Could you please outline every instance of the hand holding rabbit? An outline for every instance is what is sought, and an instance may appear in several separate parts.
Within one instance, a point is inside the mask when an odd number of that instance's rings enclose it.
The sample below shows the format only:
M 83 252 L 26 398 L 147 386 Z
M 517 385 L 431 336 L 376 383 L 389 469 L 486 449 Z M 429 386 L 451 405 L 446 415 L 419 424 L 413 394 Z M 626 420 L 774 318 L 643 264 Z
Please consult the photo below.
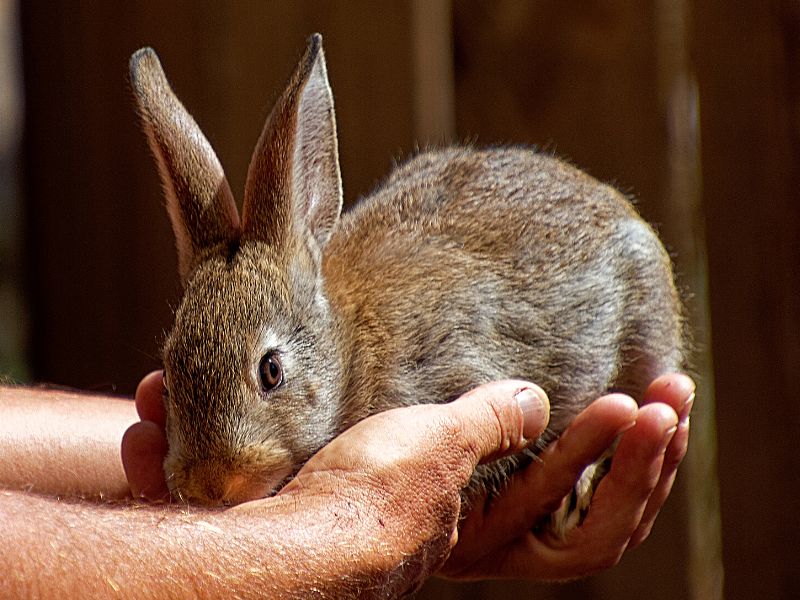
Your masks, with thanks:
M 179 498 L 213 504 L 233 504 L 274 493 L 333 437 L 368 416 L 397 406 L 450 401 L 484 382 L 521 377 L 541 383 L 551 399 L 551 426 L 532 446 L 539 450 L 562 433 L 575 416 L 594 399 L 614 389 L 641 400 L 647 387 L 658 375 L 679 370 L 684 360 L 683 324 L 669 259 L 655 234 L 620 193 L 559 160 L 526 148 L 476 149 L 457 147 L 421 153 L 396 169 L 381 187 L 340 219 L 342 192 L 333 104 L 320 37 L 312 36 L 308 49 L 268 119 L 249 167 L 241 221 L 217 157 L 195 123 L 174 95 L 152 50 L 140 50 L 131 60 L 132 80 L 144 127 L 159 165 L 176 240 L 185 293 L 165 347 L 167 456 L 164 464 L 170 489 Z M 485 486 L 500 490 L 509 476 L 530 459 L 522 455 L 478 468 L 469 492 L 477 496 Z M 561 511 L 553 525 L 562 535 L 583 517 L 598 477 L 590 474 L 582 484 L 576 508 Z
M 686 451 L 694 386 L 689 377 L 673 374 L 655 380 L 645 393 L 645 405 L 637 409 L 632 401 L 618 396 L 600 398 L 583 411 L 548 454 L 547 469 L 539 472 L 542 462 L 512 478 L 500 496 L 474 498 L 474 506 L 460 526 L 456 544 L 440 572 L 447 577 L 469 579 L 507 577 L 552 580 L 573 578 L 608 567 L 647 537 L 672 485 L 678 466 Z M 136 394 L 137 409 L 143 421 L 131 427 L 123 440 L 122 455 L 133 495 L 161 500 L 168 493 L 162 463 L 166 450 L 165 417 L 162 399 L 162 373 L 157 371 L 144 378 Z M 604 443 L 623 429 L 618 453 L 605 482 L 598 489 L 586 520 L 565 540 L 531 532 L 529 524 L 544 519 L 552 507 L 572 486 L 583 465 L 591 463 L 604 449 Z M 343 437 L 339 444 L 351 442 L 339 456 L 339 478 L 333 487 L 339 490 L 373 480 L 367 463 L 364 471 L 352 472 L 352 462 L 365 463 L 362 457 L 351 462 L 350 455 L 359 453 L 362 447 L 351 438 Z M 396 464 L 396 475 L 389 482 L 420 477 L 405 464 Z M 368 421 L 377 440 L 390 435 L 379 422 Z M 396 434 L 406 432 L 410 441 L 418 434 L 412 419 Z M 415 514 L 428 499 L 422 493 L 415 495 L 416 509 L 409 511 Z M 437 467 L 416 459 L 421 472 Z M 314 462 L 307 464 L 306 471 L 314 470 Z M 386 518 L 375 509 L 375 519 Z

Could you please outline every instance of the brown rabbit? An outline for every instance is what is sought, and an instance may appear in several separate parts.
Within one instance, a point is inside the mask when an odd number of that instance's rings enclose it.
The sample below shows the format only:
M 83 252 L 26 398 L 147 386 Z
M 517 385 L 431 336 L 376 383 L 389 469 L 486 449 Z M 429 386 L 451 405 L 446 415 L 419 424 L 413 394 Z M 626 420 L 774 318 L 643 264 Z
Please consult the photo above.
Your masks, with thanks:
M 640 398 L 650 380 L 683 365 L 681 309 L 667 252 L 622 194 L 557 159 L 524 147 L 477 150 L 463 146 L 423 152 L 397 168 L 380 188 L 340 219 L 342 194 L 333 103 L 319 34 L 314 35 L 288 86 L 270 114 L 251 161 L 245 187 L 241 222 L 219 161 L 193 119 L 174 96 L 152 49 L 141 49 L 131 59 L 132 80 L 144 127 L 160 170 L 177 245 L 185 293 L 164 349 L 169 452 L 164 465 L 170 489 L 181 499 L 206 503 L 235 503 L 272 494 L 319 448 L 353 423 L 373 413 L 401 405 L 447 402 L 481 383 L 506 377 L 537 381 L 549 394 L 552 410 L 550 426 L 539 447 L 556 437 L 591 400 L 613 388 Z M 476 482 L 501 478 L 515 463 L 506 462 L 476 475 Z

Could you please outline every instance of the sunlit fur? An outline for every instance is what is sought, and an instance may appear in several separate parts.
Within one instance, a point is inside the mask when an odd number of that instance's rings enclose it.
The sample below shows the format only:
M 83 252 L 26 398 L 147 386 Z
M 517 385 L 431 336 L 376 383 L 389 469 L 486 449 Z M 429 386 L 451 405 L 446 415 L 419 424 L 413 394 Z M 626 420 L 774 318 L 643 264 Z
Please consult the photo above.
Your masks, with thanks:
M 447 402 L 479 384 L 501 378 L 521 378 L 539 383 L 548 392 L 553 410 L 549 429 L 535 447 L 555 438 L 586 404 L 612 388 L 640 398 L 647 384 L 661 373 L 681 368 L 684 360 L 683 321 L 668 256 L 654 233 L 623 195 L 564 162 L 526 147 L 479 149 L 456 147 L 422 152 L 396 168 L 378 189 L 339 219 L 342 199 L 334 111 L 319 35 L 314 38 L 270 116 L 251 160 L 240 223 L 217 160 L 196 124 L 170 91 L 153 51 L 143 50 L 132 58 L 132 76 L 141 114 L 165 184 L 169 212 L 176 235 L 185 293 L 165 348 L 169 453 L 164 466 L 173 493 L 187 500 L 227 504 L 270 493 L 332 437 L 367 415 L 400 405 Z M 284 384 L 267 392 L 259 385 L 258 364 L 267 352 L 278 352 L 284 373 Z M 518 462 L 513 460 L 482 467 L 472 483 L 497 485 Z

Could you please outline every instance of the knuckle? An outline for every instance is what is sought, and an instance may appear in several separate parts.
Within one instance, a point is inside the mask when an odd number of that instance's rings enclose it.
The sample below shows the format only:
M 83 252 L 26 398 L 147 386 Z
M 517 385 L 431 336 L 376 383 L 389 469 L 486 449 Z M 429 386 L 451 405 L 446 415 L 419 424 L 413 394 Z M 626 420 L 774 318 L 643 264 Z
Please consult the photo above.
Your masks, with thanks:
M 486 434 L 491 436 L 491 440 L 486 440 L 490 442 L 491 449 L 498 453 L 505 453 L 512 447 L 512 433 L 509 428 L 509 421 L 507 413 L 507 409 L 498 405 L 495 401 L 491 400 L 487 403 L 487 411 L 489 414 L 488 422 L 491 423 L 491 433 Z

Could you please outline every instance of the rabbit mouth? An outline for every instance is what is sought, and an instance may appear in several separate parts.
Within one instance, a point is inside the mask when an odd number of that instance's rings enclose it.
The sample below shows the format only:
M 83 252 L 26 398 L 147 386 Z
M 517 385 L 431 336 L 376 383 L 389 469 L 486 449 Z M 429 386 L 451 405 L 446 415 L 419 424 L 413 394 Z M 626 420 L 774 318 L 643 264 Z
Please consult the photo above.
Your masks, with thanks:
M 222 484 L 222 493 L 219 499 L 220 503 L 225 506 L 231 506 L 266 497 L 272 494 L 274 488 L 271 486 L 270 481 L 266 481 L 246 475 L 238 473 L 232 473 L 224 478 Z
M 260 499 L 274 495 L 295 474 L 288 469 L 263 471 L 248 469 L 232 469 L 212 460 L 208 460 L 195 463 L 187 468 L 176 470 L 168 477 L 168 484 L 174 497 L 183 502 L 201 504 L 207 506 L 232 506 L 246 502 Z

